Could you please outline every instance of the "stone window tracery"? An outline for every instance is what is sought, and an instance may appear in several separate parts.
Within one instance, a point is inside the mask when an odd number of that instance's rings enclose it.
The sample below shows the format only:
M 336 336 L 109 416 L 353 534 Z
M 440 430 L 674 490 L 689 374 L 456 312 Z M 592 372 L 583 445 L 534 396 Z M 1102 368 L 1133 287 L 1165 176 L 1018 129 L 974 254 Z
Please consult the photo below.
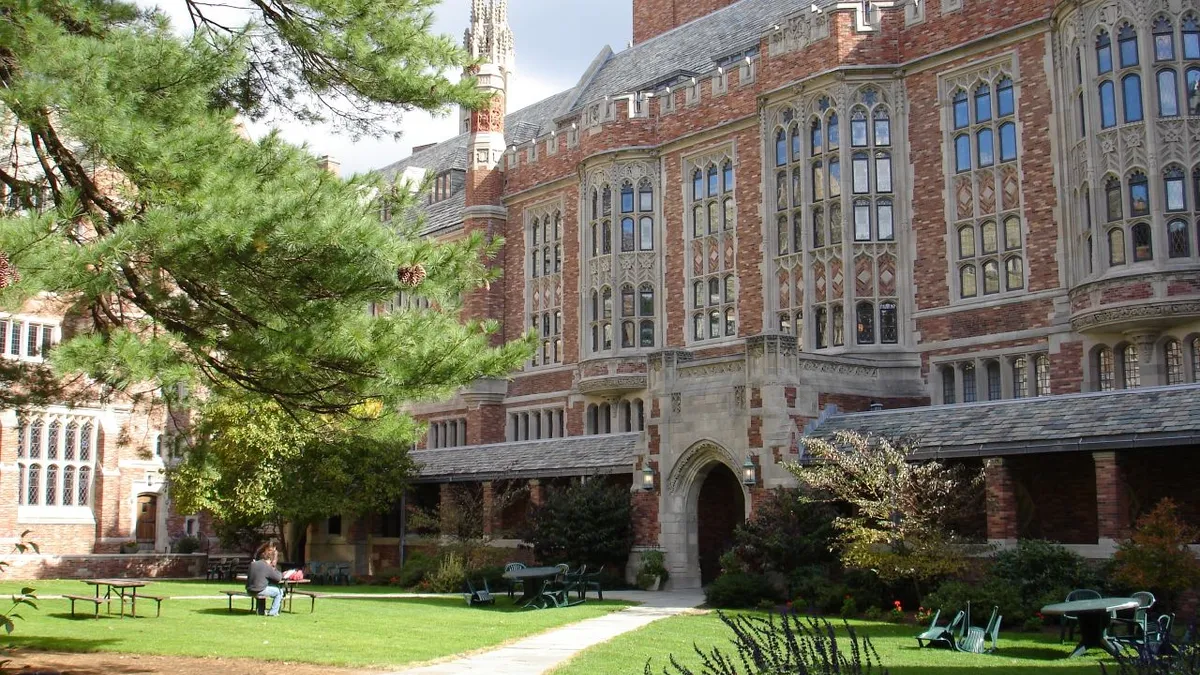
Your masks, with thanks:
M 649 162 L 633 161 L 605 165 L 588 172 L 584 186 L 583 220 L 586 224 L 585 251 L 583 270 L 584 286 L 582 320 L 584 324 L 583 350 L 593 356 L 609 355 L 624 350 L 651 349 L 659 343 L 657 296 L 661 264 L 656 251 L 659 247 L 661 208 L 655 166 Z
M 687 244 L 689 292 L 686 300 L 689 319 L 688 338 L 690 343 L 737 337 L 735 260 L 736 248 L 736 207 L 734 191 L 734 172 L 731 149 L 723 149 L 707 155 L 688 160 L 685 164 L 689 169 L 690 187 L 687 191 L 689 220 Z M 796 145 L 794 129 L 790 144 L 786 130 L 780 128 L 777 148 L 786 164 L 790 148 Z
M 1168 385 L 1176 385 L 1184 383 L 1184 374 L 1183 355 L 1181 346 L 1178 340 L 1170 339 L 1164 344 L 1164 351 L 1166 370 L 1166 380 Z
M 456 419 L 447 419 L 430 422 L 427 434 L 427 448 L 432 449 L 438 449 L 463 446 L 467 445 L 467 421 L 464 417 Z
M 614 433 L 623 433 L 645 431 L 645 404 L 641 398 L 628 398 L 610 403 L 589 404 L 585 412 L 585 432 L 589 435 L 600 435 Z
M 91 478 L 95 460 L 92 450 L 98 443 L 99 425 L 88 417 L 47 413 L 18 418 L 17 439 L 18 475 L 21 483 L 18 492 L 18 506 L 61 509 L 82 507 L 91 510 Z
M 1016 123 L 1016 90 L 1009 59 L 1004 58 L 981 70 L 952 75 L 943 81 L 943 91 L 949 89 L 949 106 L 946 114 L 947 146 L 951 154 L 947 161 L 951 192 L 954 196 L 952 240 L 958 244 L 952 249 L 954 297 L 959 300 L 1023 292 L 1026 288 L 1025 248 L 1020 200 L 1019 146 Z
M 516 411 L 508 413 L 508 430 L 507 437 L 509 441 L 521 441 L 536 440 L 565 437 L 566 433 L 564 418 L 564 410 L 560 407 Z
M 893 101 L 888 84 L 869 84 L 853 89 L 817 93 L 776 111 L 770 137 L 776 139 L 774 178 L 767 183 L 774 188 L 773 246 L 775 262 L 776 323 L 779 331 L 796 335 L 799 348 L 822 349 L 847 345 L 846 330 L 852 345 L 893 344 L 899 342 L 896 233 L 898 213 L 893 165 Z M 848 120 L 848 143 L 841 144 L 841 119 Z
M 531 362 L 532 368 L 563 363 L 563 290 L 562 275 L 563 253 L 563 226 L 561 205 L 556 203 L 532 208 L 527 211 L 527 251 L 526 298 L 530 328 L 538 338 L 538 345 Z

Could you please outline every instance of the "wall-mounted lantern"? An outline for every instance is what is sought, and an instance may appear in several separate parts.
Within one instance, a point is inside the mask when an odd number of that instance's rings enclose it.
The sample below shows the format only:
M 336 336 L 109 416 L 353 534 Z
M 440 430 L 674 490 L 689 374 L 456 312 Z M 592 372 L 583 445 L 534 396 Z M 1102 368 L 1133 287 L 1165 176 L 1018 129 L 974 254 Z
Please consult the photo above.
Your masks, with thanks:
M 742 466 L 742 481 L 744 485 L 751 486 L 755 485 L 757 481 L 756 476 L 756 466 L 749 455 L 748 455 Z
M 647 462 L 642 471 L 642 489 L 646 491 L 650 491 L 654 490 L 655 484 L 655 472 L 648 462 Z

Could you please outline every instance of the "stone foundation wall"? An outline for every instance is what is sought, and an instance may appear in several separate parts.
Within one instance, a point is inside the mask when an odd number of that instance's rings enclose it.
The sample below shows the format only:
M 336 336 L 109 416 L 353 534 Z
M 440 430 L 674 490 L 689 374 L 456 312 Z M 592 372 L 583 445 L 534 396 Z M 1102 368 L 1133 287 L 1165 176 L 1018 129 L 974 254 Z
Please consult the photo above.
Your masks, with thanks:
M 208 555 L 204 553 L 191 554 L 103 554 L 81 555 L 15 555 L 6 559 L 8 565 L 0 576 L 1 580 L 28 579 L 123 578 L 203 578 L 207 567 Z

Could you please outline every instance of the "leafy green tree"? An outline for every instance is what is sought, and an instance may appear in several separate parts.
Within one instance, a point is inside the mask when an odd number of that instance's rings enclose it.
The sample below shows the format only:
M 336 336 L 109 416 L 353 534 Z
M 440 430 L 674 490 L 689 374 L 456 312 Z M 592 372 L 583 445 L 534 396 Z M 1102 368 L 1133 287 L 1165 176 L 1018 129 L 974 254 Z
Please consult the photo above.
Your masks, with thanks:
M 475 378 L 505 375 L 524 360 L 530 346 L 520 342 L 494 347 L 494 326 L 460 319 L 461 300 L 497 276 L 487 264 L 499 243 L 477 235 L 442 244 L 418 237 L 419 222 L 402 215 L 390 224 L 380 222 L 379 209 L 405 214 L 418 198 L 405 189 L 389 190 L 377 176 L 338 179 L 319 168 L 313 156 L 271 134 L 254 143 L 238 135 L 234 117 L 289 113 L 306 122 L 323 117 L 358 132 L 380 132 L 405 109 L 481 104 L 470 77 L 454 82 L 448 75 L 470 64 L 449 38 L 429 35 L 431 0 L 250 0 L 239 13 L 217 15 L 225 4 L 183 0 L 192 29 L 182 36 L 161 11 L 118 0 L 0 0 L 0 129 L 6 146 L 0 181 L 28 210 L 0 216 L 0 246 L 18 271 L 0 291 L 0 306 L 13 307 L 45 290 L 70 305 L 68 338 L 52 354 L 58 373 L 81 373 L 118 391 L 175 394 L 178 384 L 237 388 L 271 401 L 286 412 L 343 415 L 367 401 L 379 401 L 388 412 L 414 400 L 442 397 Z M 403 291 L 430 299 L 435 308 L 374 316 L 365 309 Z
M 776 573 L 786 575 L 801 566 L 824 565 L 836 559 L 832 548 L 835 531 L 833 525 L 836 512 L 829 504 L 808 499 L 801 499 L 795 490 L 779 489 L 769 492 L 766 498 L 756 504 L 753 516 L 736 528 L 733 552 L 748 571 L 756 573 Z
M 365 415 L 361 419 L 303 414 L 300 420 L 272 400 L 235 390 L 226 390 L 212 394 L 202 405 L 200 422 L 193 431 L 181 463 L 169 470 L 172 500 L 179 512 L 209 511 L 227 528 L 257 528 L 274 525 L 287 548 L 285 523 L 303 525 L 338 514 L 351 518 L 383 510 L 400 500 L 413 469 L 404 446 L 393 441 L 397 438 L 414 437 L 418 432 L 412 422 Z
M 544 503 L 532 513 L 529 524 L 531 529 L 524 538 L 532 544 L 538 559 L 546 563 L 566 562 L 573 565 L 586 564 L 590 566 L 610 565 L 624 565 L 632 548 L 633 537 L 629 488 L 594 479 L 562 489 L 548 490 Z
M 1151 590 L 1158 596 L 1164 607 L 1172 607 L 1179 594 L 1200 585 L 1200 561 L 1189 547 L 1200 540 L 1200 532 L 1178 515 L 1178 507 L 1172 499 L 1162 500 L 1149 512 L 1139 518 L 1130 538 L 1119 544 L 1113 560 L 1112 581 L 1133 590 Z
M 948 466 L 938 461 L 915 458 L 916 445 L 906 440 L 841 431 L 831 439 L 803 438 L 811 463 L 790 465 L 788 469 L 812 493 L 849 506 L 849 511 L 833 520 L 842 561 L 846 567 L 874 570 L 885 583 L 912 581 L 920 598 L 922 583 L 964 570 L 968 542 L 952 526 L 977 507 L 983 487 L 982 470 L 972 472 L 962 466 Z

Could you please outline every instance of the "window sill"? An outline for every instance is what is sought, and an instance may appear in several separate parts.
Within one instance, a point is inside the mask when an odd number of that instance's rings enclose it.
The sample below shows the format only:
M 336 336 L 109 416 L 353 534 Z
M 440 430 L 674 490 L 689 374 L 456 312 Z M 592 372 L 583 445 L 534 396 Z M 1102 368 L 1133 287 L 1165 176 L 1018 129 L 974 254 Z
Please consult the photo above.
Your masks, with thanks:
M 61 506 L 18 506 L 17 513 L 17 523 L 40 524 L 75 525 L 95 525 L 95 517 L 90 507 Z

